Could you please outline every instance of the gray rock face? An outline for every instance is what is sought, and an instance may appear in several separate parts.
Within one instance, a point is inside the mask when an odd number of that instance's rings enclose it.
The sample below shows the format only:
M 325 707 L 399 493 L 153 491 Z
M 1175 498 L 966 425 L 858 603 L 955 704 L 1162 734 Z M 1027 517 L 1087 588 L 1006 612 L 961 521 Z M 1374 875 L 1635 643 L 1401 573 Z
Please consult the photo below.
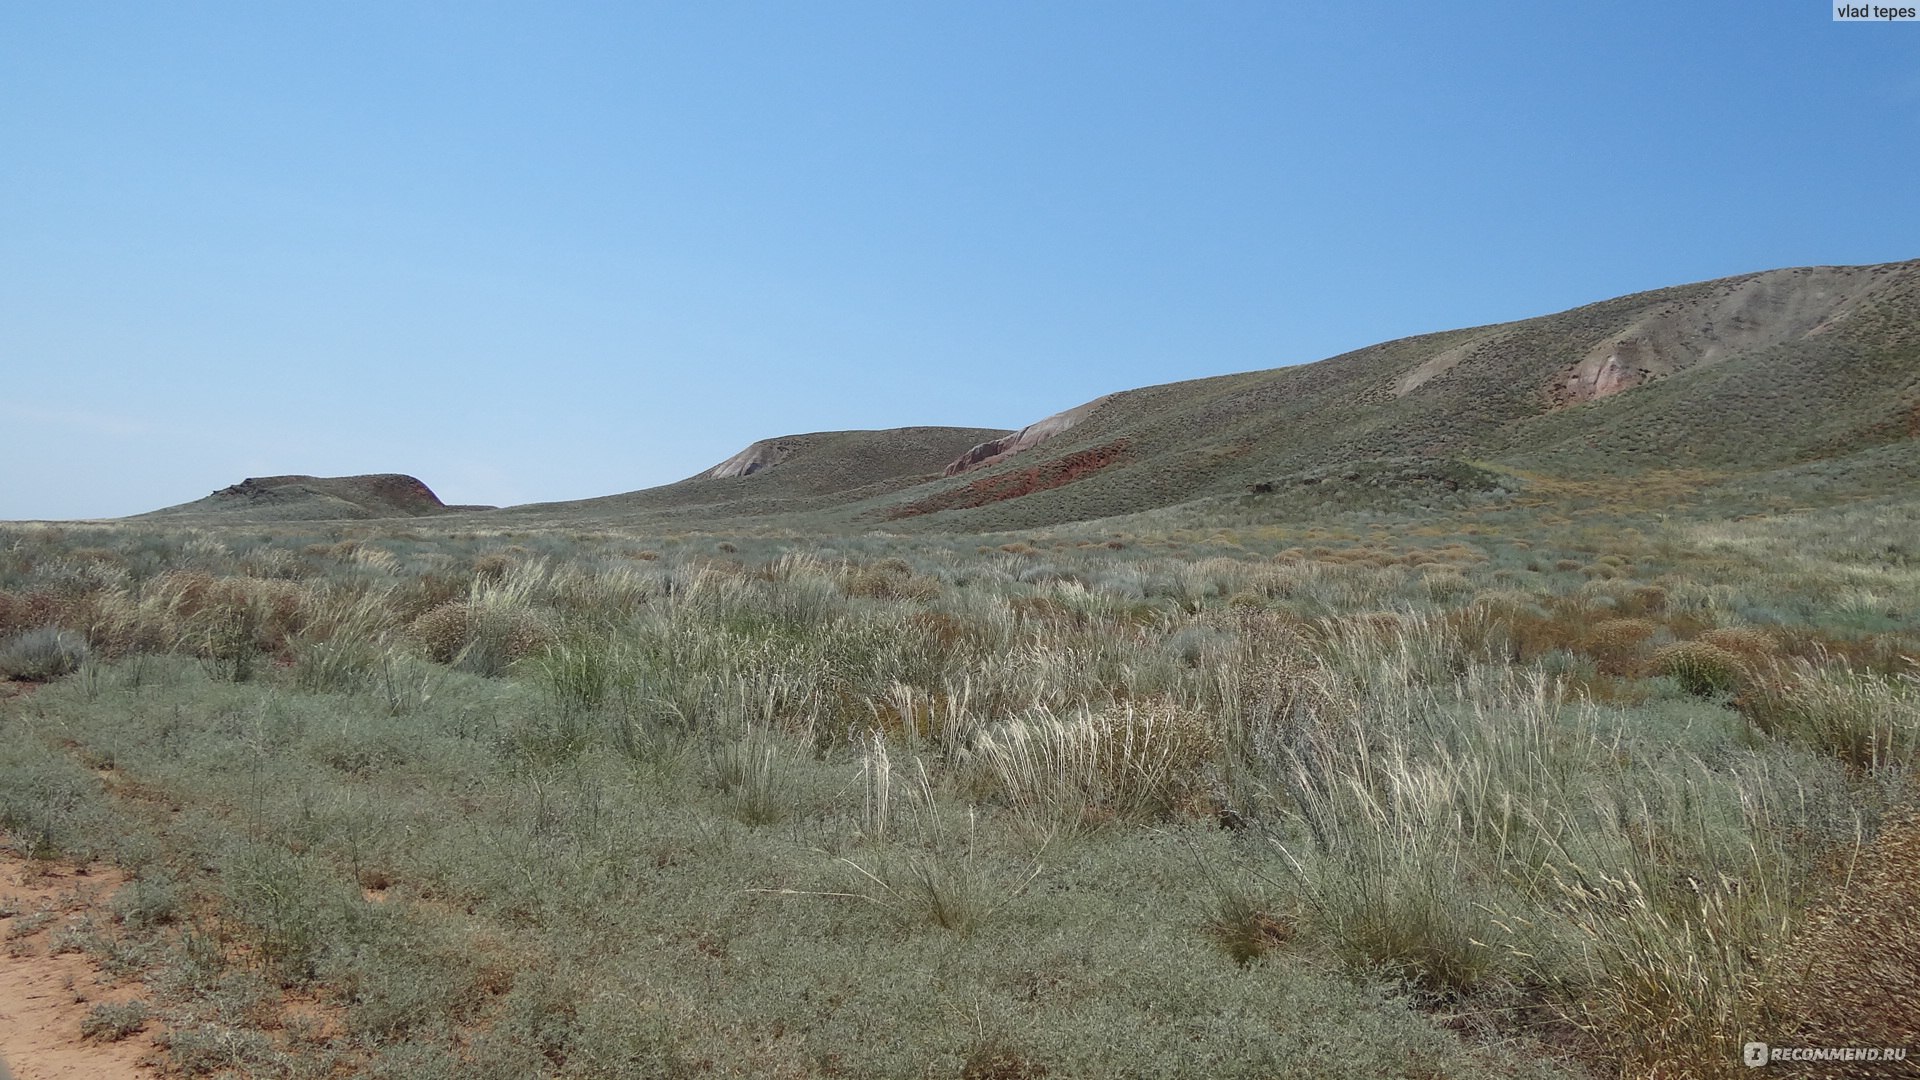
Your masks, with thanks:
M 794 440 L 778 438 L 758 440 L 743 450 L 712 468 L 704 475 L 710 478 L 719 479 L 751 475 L 778 464 L 792 452 Z
M 1109 394 L 1040 420 L 1010 435 L 978 444 L 946 467 L 944 474 L 949 477 L 992 464 L 1032 447 L 1077 425 L 1111 398 Z
M 1684 369 L 1822 334 L 1847 318 L 1859 303 L 1893 282 L 1884 267 L 1812 267 L 1767 272 L 1727 281 L 1703 298 L 1660 305 L 1591 349 L 1582 361 L 1566 372 L 1550 391 L 1558 403 L 1569 404 L 1599 400 Z

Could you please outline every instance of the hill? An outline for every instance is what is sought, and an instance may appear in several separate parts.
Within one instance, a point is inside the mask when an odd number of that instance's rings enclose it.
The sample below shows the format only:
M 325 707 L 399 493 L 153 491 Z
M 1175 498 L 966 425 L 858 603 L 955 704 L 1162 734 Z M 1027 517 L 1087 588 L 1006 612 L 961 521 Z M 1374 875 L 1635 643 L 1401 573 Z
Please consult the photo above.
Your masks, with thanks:
M 448 507 L 419 479 L 403 474 L 372 474 L 347 477 L 321 477 L 298 475 L 249 478 L 194 501 L 136 516 L 143 519 L 195 517 L 252 521 L 292 521 L 416 517 L 459 511 L 481 511 L 490 507 Z
M 1683 468 L 1728 477 L 1854 460 L 1875 471 L 1909 457 L 1920 427 L 1920 261 L 1867 267 L 1823 267 L 1772 271 L 1631 295 L 1540 318 L 1391 341 L 1311 364 L 1161 385 L 1107 395 L 1064 430 L 976 467 L 957 459 L 953 476 L 847 510 L 861 520 L 963 531 L 1030 527 L 1139 512 L 1209 496 L 1310 486 L 1345 468 L 1434 482 L 1407 461 L 1472 461 L 1513 472 L 1564 477 L 1626 476 Z
M 489 516 L 510 519 L 562 518 L 697 524 L 714 521 L 764 520 L 771 517 L 828 513 L 868 500 L 885 499 L 939 477 L 946 466 L 978 444 L 1011 434 L 1002 428 L 910 427 L 891 429 L 811 433 L 760 440 L 720 464 L 674 484 L 598 498 L 510 507 Z
M 1813 499 L 1920 479 L 1920 261 L 1868 266 L 1774 270 L 1634 294 L 1542 317 L 1395 340 L 1312 363 L 1119 391 L 1067 409 L 1014 432 L 996 429 L 921 427 L 792 435 L 758 441 L 722 463 L 678 483 L 616 495 L 491 511 L 491 522 L 615 524 L 672 529 L 738 528 L 998 531 L 1121 516 L 1231 495 L 1271 496 L 1275 512 L 1310 516 L 1325 506 L 1449 505 L 1542 480 L 1619 479 L 1681 472 L 1729 494 L 1780 488 Z M 449 511 L 411 477 L 255 479 L 159 514 L 285 519 L 414 515 Z

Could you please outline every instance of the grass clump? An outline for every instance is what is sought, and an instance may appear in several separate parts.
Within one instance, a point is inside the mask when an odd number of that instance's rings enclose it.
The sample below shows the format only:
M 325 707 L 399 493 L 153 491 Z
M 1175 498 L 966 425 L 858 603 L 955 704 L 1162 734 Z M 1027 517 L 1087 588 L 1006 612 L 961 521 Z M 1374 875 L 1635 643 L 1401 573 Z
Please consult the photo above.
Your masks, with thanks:
M 1684 692 L 1697 697 L 1709 698 L 1728 695 L 1735 691 L 1747 670 L 1739 655 L 1725 648 L 1706 641 L 1696 640 L 1676 643 L 1657 650 L 1652 659 L 1653 666 L 1659 674 L 1672 678 Z
M 1633 673 L 1637 667 L 1643 647 L 1656 634 L 1657 626 L 1652 620 L 1639 617 L 1601 619 L 1590 628 L 1584 645 L 1603 673 L 1617 675 Z
M 469 673 L 493 677 L 505 675 L 514 663 L 540 653 L 551 643 L 554 635 L 548 622 L 533 611 L 511 601 L 489 597 L 485 599 L 446 602 L 419 616 L 410 626 L 410 634 L 430 659 Z
M 1216 745 L 1212 732 L 1196 717 L 1165 700 L 1126 705 L 1063 719 L 1045 713 L 987 731 L 975 741 L 974 752 L 987 767 L 999 793 L 1036 838 L 1074 834 L 1112 821 L 1143 821 L 1163 818 L 1190 801 Z
M 867 757 L 869 834 L 876 844 L 865 858 L 847 857 L 840 861 L 857 876 L 856 887 L 871 889 L 853 894 L 887 909 L 906 925 L 926 924 L 968 935 L 1027 892 L 1044 867 L 994 852 L 981 831 L 977 811 L 968 809 L 964 831 L 955 822 L 953 812 L 943 809 L 924 764 L 916 761 L 915 774 L 906 786 L 906 825 L 898 831 L 872 823 L 876 814 L 883 822 L 893 809 L 891 764 L 882 751 Z
M 719 742 L 711 748 L 709 757 L 713 783 L 737 819 L 748 825 L 771 825 L 786 819 L 795 810 L 796 766 L 784 739 L 772 731 L 758 727 L 750 727 L 738 737 Z
M 1896 766 L 1911 766 L 1920 747 L 1920 679 L 1911 674 L 1892 679 L 1843 666 L 1797 659 L 1774 667 L 1753 679 L 1734 704 L 1755 727 L 1772 737 L 1802 745 L 1836 758 L 1858 773 L 1874 773 Z
M 1296 932 L 1295 919 L 1289 912 L 1277 911 L 1260 893 L 1242 888 L 1223 889 L 1207 924 L 1208 929 L 1229 957 L 1242 966 L 1252 964 L 1293 940 Z

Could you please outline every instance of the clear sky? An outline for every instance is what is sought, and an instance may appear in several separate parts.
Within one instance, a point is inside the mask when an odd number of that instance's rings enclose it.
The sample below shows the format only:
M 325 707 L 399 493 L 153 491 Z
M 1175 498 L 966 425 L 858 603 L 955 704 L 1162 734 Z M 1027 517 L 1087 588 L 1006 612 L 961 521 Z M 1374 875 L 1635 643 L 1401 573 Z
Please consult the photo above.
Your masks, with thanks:
M 1016 427 L 1111 390 L 1311 360 L 1397 336 L 1548 313 L 1627 292 L 1781 266 L 1920 258 L 1920 24 L 1834 24 L 1824 0 L 1717 0 L 1653 3 L 908 2 L 676 3 L 59 3 L 0 4 L 0 519 L 123 515 L 195 498 L 252 474 L 412 472 L 451 502 L 515 503 L 616 493 L 684 478 L 765 435 L 921 424 Z

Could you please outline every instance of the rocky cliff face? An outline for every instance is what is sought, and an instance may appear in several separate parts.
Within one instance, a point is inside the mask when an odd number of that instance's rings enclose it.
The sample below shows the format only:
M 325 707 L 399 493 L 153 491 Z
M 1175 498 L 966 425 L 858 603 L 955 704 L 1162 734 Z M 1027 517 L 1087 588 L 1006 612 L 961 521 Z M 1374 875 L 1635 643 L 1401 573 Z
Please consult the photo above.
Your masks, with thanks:
M 704 474 L 708 478 L 718 479 L 747 476 L 778 464 L 792 452 L 796 444 L 794 439 L 773 438 L 756 441 L 735 455 L 715 466 Z
M 977 444 L 945 468 L 944 475 L 950 477 L 1003 460 L 1009 456 L 1031 448 L 1048 439 L 1075 426 L 1106 402 L 1113 395 L 1106 395 L 1040 420 L 1012 434 Z

